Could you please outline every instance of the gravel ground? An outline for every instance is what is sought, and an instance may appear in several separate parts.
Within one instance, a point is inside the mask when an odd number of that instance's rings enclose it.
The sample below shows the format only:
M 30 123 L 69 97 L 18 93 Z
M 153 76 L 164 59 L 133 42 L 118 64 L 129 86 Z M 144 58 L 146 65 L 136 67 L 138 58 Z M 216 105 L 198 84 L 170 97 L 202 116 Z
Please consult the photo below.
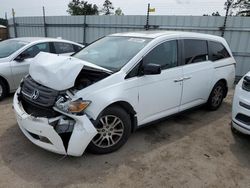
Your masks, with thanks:
M 206 187 L 250 187 L 250 146 L 249 148 L 250 140 L 248 136 L 233 136 L 230 129 L 231 103 L 233 91 L 230 91 L 228 96 L 219 110 L 214 112 L 207 111 L 203 108 L 196 109 L 166 120 L 149 127 L 142 128 L 132 135 L 126 145 L 116 152 L 111 154 L 103 155 L 99 155 L 85 154 L 81 157 L 77 158 L 73 157 L 65 157 L 45 151 L 34 145 L 24 137 L 18 127 L 11 107 L 12 103 L 12 95 L 0 103 L 0 187 L 114 187 Z

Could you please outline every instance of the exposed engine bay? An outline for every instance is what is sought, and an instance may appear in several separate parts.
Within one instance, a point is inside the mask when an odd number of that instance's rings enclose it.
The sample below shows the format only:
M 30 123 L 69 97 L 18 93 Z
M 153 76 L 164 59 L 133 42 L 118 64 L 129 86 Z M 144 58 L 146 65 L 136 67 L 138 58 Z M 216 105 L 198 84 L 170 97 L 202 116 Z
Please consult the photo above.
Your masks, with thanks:
M 77 77 L 75 81 L 74 88 L 72 89 L 80 90 L 85 88 L 107 77 L 111 74 L 103 71 L 98 70 L 88 67 L 84 67 L 81 71 Z

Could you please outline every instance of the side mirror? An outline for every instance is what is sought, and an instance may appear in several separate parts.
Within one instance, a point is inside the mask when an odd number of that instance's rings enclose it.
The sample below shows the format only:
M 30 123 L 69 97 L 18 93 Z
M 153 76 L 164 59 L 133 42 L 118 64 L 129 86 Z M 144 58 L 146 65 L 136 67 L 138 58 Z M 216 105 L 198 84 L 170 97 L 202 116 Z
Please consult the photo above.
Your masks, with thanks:
M 143 65 L 142 68 L 143 74 L 146 75 L 154 75 L 161 74 L 161 66 L 157 64 L 146 64 L 148 65 Z
M 15 59 L 17 62 L 21 62 L 28 58 L 29 58 L 29 54 L 23 53 L 19 54 Z

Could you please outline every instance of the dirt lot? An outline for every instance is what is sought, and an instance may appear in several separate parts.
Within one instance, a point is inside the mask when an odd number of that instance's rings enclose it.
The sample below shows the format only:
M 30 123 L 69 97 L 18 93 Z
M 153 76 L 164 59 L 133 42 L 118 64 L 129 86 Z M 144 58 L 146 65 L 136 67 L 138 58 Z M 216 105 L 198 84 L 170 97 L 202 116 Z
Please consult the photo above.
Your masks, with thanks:
M 233 136 L 230 129 L 230 123 L 232 92 L 231 90 L 229 95 L 219 110 L 214 112 L 209 112 L 202 108 L 197 109 L 167 120 L 150 127 L 140 129 L 136 133 L 132 134 L 127 144 L 117 152 L 106 155 L 99 155 L 84 154 L 81 158 L 65 157 L 45 151 L 34 145 L 26 139 L 17 126 L 11 106 L 12 104 L 12 96 L 0 103 L 0 187 L 114 187 L 250 187 L 250 138 L 246 136 Z

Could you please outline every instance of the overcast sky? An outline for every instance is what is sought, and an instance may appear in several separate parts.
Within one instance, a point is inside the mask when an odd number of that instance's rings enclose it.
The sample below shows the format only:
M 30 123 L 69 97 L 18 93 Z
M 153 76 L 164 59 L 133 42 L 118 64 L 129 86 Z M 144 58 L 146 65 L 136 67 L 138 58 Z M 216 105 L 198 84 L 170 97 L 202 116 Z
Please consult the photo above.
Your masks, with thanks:
M 225 0 L 146 0 L 111 0 L 115 8 L 120 7 L 123 11 L 125 15 L 145 15 L 147 8 L 147 4 L 150 3 L 152 8 L 156 8 L 156 12 L 151 15 L 196 15 L 211 14 L 212 12 L 219 11 L 221 15 L 225 14 L 224 8 L 224 4 Z M 70 0 L 0 0 L 0 17 L 4 17 L 6 11 L 9 18 L 11 15 L 11 9 L 14 8 L 16 13 L 16 17 L 27 16 L 38 16 L 42 15 L 42 6 L 45 6 L 46 11 L 46 15 L 50 16 L 55 15 L 55 16 L 62 15 L 68 15 L 67 11 L 67 6 Z M 104 1 L 105 0 L 87 0 L 91 3 L 97 4 L 98 7 L 101 7 Z

